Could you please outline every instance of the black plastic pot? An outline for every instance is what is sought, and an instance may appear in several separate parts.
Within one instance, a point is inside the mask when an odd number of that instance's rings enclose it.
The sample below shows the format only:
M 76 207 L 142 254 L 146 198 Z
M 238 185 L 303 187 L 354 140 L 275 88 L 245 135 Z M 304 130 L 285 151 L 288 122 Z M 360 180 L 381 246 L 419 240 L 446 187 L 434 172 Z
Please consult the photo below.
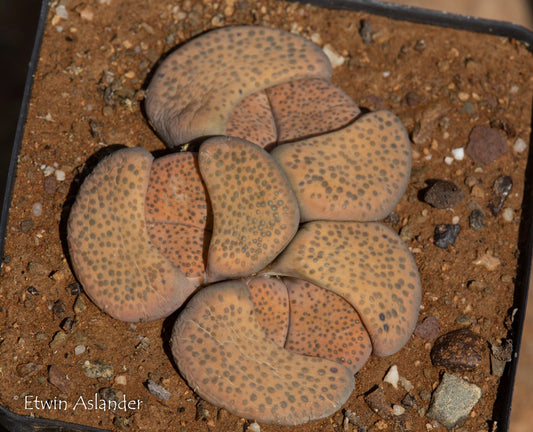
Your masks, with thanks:
M 500 381 L 497 399 L 492 418 L 497 422 L 499 432 L 509 431 L 509 426 L 512 398 L 524 321 L 533 252 L 533 156 L 530 152 L 528 159 L 525 188 L 520 229 L 519 257 L 514 303 L 514 321 L 510 336 L 513 341 L 513 356 Z M 308 3 L 325 8 L 358 11 L 384 16 L 393 19 L 501 36 L 523 42 L 529 50 L 533 52 L 533 33 L 523 27 L 510 23 L 447 13 L 388 3 L 374 0 L 291 0 L 302 3 Z M 22 139 L 33 83 L 33 78 L 36 68 L 48 10 L 48 0 L 43 0 L 37 33 L 28 72 L 8 174 L 6 191 L 3 203 L 0 224 L 0 249 L 3 257 L 3 251 L 9 211 L 14 183 L 17 159 Z M 50 431 L 77 432 L 105 432 L 100 429 L 60 422 L 16 415 L 0 406 L 0 432 Z

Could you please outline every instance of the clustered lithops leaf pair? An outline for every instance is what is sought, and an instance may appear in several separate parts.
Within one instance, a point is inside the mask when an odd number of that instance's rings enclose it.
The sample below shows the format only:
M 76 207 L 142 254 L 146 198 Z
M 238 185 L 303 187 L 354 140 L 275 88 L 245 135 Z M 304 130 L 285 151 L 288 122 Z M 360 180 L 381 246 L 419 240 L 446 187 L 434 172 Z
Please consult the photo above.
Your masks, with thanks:
M 174 327 L 170 346 L 180 372 L 201 397 L 236 414 L 259 422 L 292 425 L 328 416 L 341 407 L 353 390 L 354 376 L 372 352 L 381 356 L 397 352 L 411 336 L 417 317 L 421 293 L 418 271 L 409 250 L 392 230 L 376 221 L 390 214 L 407 187 L 411 163 L 410 142 L 399 119 L 387 110 L 364 114 L 342 90 L 330 83 L 332 67 L 320 48 L 302 37 L 273 28 L 238 26 L 212 30 L 180 46 L 160 64 L 147 90 L 146 112 L 157 133 L 174 152 L 156 159 L 142 148 L 124 148 L 103 159 L 82 184 L 68 221 L 68 243 L 74 270 L 89 297 L 111 316 L 128 322 L 164 318 L 183 305 Z M 197 152 L 183 150 L 192 142 L 200 143 Z

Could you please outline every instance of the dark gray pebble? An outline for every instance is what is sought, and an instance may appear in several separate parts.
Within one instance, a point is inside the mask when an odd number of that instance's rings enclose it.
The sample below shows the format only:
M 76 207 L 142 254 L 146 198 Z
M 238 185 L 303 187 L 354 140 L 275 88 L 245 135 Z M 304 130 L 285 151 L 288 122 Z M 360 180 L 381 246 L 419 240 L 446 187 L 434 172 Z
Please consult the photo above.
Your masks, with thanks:
M 422 322 L 418 323 L 414 331 L 415 335 L 427 341 L 432 342 L 440 335 L 441 329 L 439 322 L 437 318 L 433 316 L 430 316 L 425 318 Z
M 434 234 L 434 244 L 439 247 L 445 249 L 449 246 L 454 244 L 456 239 L 459 234 L 461 229 L 460 225 L 454 224 L 440 224 L 435 227 Z
M 161 386 L 157 384 L 153 381 L 148 379 L 145 383 L 145 384 L 150 393 L 159 398 L 166 401 L 170 398 L 171 394 L 170 392 Z
M 496 196 L 495 202 L 491 202 L 488 206 L 494 216 L 497 216 L 500 212 L 506 199 L 512 190 L 513 184 L 512 180 L 509 176 L 503 175 L 496 179 L 493 185 L 493 190 Z
M 371 44 L 373 41 L 374 32 L 369 20 L 365 19 L 361 21 L 361 27 L 359 31 L 359 33 L 362 39 L 365 44 Z
M 64 331 L 68 333 L 70 333 L 72 330 L 74 326 L 74 321 L 72 317 L 66 317 L 60 324 L 60 328 Z
M 477 231 L 481 229 L 486 225 L 484 221 L 484 212 L 479 209 L 475 209 L 470 213 L 469 218 L 469 225 L 472 230 Z
M 465 151 L 478 165 L 486 165 L 494 161 L 507 152 L 508 148 L 507 142 L 505 136 L 500 131 L 484 126 L 475 126 L 472 130 L 469 137 L 469 141 L 466 147 Z
M 39 291 L 33 286 L 31 286 L 27 288 L 28 293 L 29 293 L 34 296 L 38 296 L 39 295 Z
M 446 373 L 445 372 L 439 385 L 433 393 L 429 410 L 426 416 L 437 421 L 448 429 L 450 429 L 462 423 L 468 416 L 481 397 L 482 393 L 480 388 L 476 385 L 468 382 L 453 374 Z
M 79 283 L 77 282 L 75 282 L 67 286 L 67 291 L 72 295 L 78 295 L 81 291 L 81 287 Z
M 62 300 L 58 300 L 53 303 L 52 309 L 53 313 L 56 318 L 63 319 L 65 315 L 65 305 L 63 301 Z
M 195 420 L 207 421 L 211 416 L 207 402 L 202 399 L 201 399 L 197 402 L 196 407 L 196 411 Z
M 438 366 L 443 366 L 453 371 L 471 371 L 478 367 L 482 360 L 485 349 L 485 345 L 483 339 L 467 328 L 463 328 L 441 335 L 435 342 L 430 354 L 433 365 Z
M 465 195 L 462 189 L 453 182 L 446 180 L 427 181 L 431 184 L 423 193 L 423 200 L 434 207 L 440 209 L 453 208 L 463 200 Z
M 415 397 L 409 393 L 405 393 L 407 394 L 402 398 L 401 402 L 403 406 L 408 407 L 415 407 L 417 402 L 417 401 L 416 397 Z

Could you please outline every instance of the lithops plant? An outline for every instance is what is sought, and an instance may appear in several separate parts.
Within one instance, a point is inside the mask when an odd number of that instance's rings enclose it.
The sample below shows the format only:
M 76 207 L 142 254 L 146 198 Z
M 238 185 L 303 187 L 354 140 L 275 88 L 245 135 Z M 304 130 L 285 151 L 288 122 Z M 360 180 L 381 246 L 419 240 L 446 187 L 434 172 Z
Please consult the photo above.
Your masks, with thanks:
M 332 291 L 320 287 L 302 279 L 283 278 L 287 289 L 290 305 L 289 326 L 284 347 L 290 351 L 310 356 L 330 359 L 342 364 L 355 374 L 361 369 L 368 359 L 372 350 L 370 338 L 355 309 L 341 297 Z
M 289 245 L 270 267 L 268 271 L 270 273 L 300 278 L 335 292 L 351 304 L 359 314 L 371 338 L 374 355 L 384 356 L 393 354 L 403 347 L 414 330 L 416 324 L 421 298 L 421 286 L 417 268 L 410 252 L 398 235 L 388 227 L 380 223 L 339 222 L 335 221 L 313 221 L 303 225 Z
M 360 113 L 360 109 L 350 97 L 341 89 L 324 79 L 310 78 L 291 81 L 273 86 L 252 94 L 241 101 L 233 110 L 227 124 L 225 134 L 243 138 L 253 142 L 262 147 L 270 150 L 276 146 L 292 140 L 304 138 L 336 130 L 352 122 Z
M 280 278 L 262 277 L 254 277 L 247 280 L 247 286 L 251 296 L 258 321 L 264 330 L 267 337 L 281 347 L 285 346 L 289 327 L 289 297 L 285 283 Z
M 194 296 L 179 316 L 173 329 L 171 340 L 172 353 L 179 369 L 189 384 L 204 399 L 237 415 L 264 423 L 294 425 L 329 416 L 339 409 L 349 397 L 354 387 L 354 377 L 352 371 L 340 364 L 330 360 L 296 354 L 282 348 L 266 337 L 254 311 L 254 305 L 245 283 L 241 281 L 226 281 L 203 289 Z
M 213 211 L 213 232 L 209 246 L 206 273 L 206 281 L 213 282 L 229 278 L 245 277 L 260 270 L 275 258 L 294 236 L 300 220 L 298 206 L 293 192 L 283 173 L 268 153 L 253 143 L 235 137 L 217 137 L 206 140 L 201 146 L 199 152 L 199 165 L 202 176 L 206 184 Z
M 227 122 L 233 110 L 241 100 L 253 93 L 287 81 L 304 78 L 321 78 L 329 80 L 331 76 L 331 66 L 327 57 L 318 46 L 300 36 L 274 28 L 251 26 L 232 26 L 209 31 L 180 46 L 161 63 L 147 89 L 145 102 L 146 112 L 153 126 L 168 146 L 175 147 L 200 137 L 224 134 Z
M 347 126 L 336 131 L 284 145 L 278 146 L 272 151 L 272 155 L 286 174 L 298 199 L 302 221 L 317 220 L 346 220 L 369 221 L 383 219 L 392 211 L 406 190 L 409 181 L 411 165 L 411 152 L 410 141 L 404 127 L 399 119 L 391 112 L 383 110 L 362 116 Z
M 179 307 L 194 290 L 194 286 L 177 267 L 172 264 L 150 241 L 145 222 L 145 200 L 153 157 L 148 151 L 140 148 L 129 148 L 117 151 L 101 161 L 83 183 L 71 209 L 68 221 L 68 242 L 71 261 L 76 274 L 87 294 L 100 308 L 115 318 L 126 321 L 152 320 L 167 316 Z
M 394 354 L 405 344 L 415 327 L 421 296 L 420 281 L 414 260 L 397 234 L 377 221 L 390 214 L 407 187 L 411 165 L 410 141 L 398 117 L 386 110 L 363 115 L 348 95 L 331 83 L 331 65 L 319 47 L 298 36 L 272 28 L 235 26 L 210 31 L 180 46 L 162 62 L 147 90 L 146 114 L 168 147 L 199 148 L 197 153 L 182 151 L 156 159 L 143 149 L 123 149 L 104 159 L 84 182 L 69 217 L 68 240 L 73 266 L 80 281 L 95 303 L 115 318 L 130 321 L 162 318 L 184 305 L 174 326 L 171 341 L 172 354 L 183 377 L 201 397 L 237 415 L 265 423 L 293 425 L 328 416 L 341 407 L 353 389 L 355 376 L 372 352 L 379 356 Z
M 212 225 L 211 211 L 204 183 L 200 175 L 197 154 L 190 152 L 178 152 L 154 160 L 150 172 L 150 177 L 146 194 L 145 205 L 145 215 L 147 228 L 150 240 L 174 266 L 180 269 L 195 286 L 201 285 L 205 278 L 206 246 L 209 242 Z

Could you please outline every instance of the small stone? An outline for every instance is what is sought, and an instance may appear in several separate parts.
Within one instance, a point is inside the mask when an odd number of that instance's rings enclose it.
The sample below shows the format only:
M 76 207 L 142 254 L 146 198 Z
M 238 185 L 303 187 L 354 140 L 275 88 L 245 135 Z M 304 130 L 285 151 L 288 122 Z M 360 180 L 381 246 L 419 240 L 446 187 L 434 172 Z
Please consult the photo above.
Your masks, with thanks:
M 149 348 L 151 344 L 151 342 L 150 338 L 146 337 L 141 337 L 139 336 L 140 341 L 135 347 L 136 349 L 141 350 L 147 351 Z
M 412 241 L 414 237 L 410 226 L 408 225 L 406 225 L 400 229 L 399 235 L 402 240 L 407 243 L 408 242 Z
M 28 234 L 30 230 L 34 227 L 34 223 L 33 220 L 29 219 L 27 219 L 22 221 L 21 220 L 20 227 L 21 231 L 25 234 Z
M 476 110 L 474 104 L 471 102 L 468 101 L 463 104 L 463 109 L 467 114 L 472 115 L 476 113 Z
M 513 145 L 513 150 L 517 153 L 523 153 L 527 148 L 527 143 L 520 137 L 516 139 Z
M 504 154 L 508 151 L 508 147 L 505 136 L 500 131 L 484 126 L 475 126 L 471 131 L 468 144 L 466 148 L 466 152 L 474 161 L 476 163 L 484 166 L 494 161 Z
M 392 408 L 393 410 L 393 415 L 396 416 L 400 416 L 404 414 L 405 414 L 406 411 L 404 407 L 400 405 L 394 404 Z
M 419 52 L 423 52 L 424 51 L 426 47 L 426 43 L 424 39 L 421 39 L 417 40 L 414 46 L 414 49 Z
M 56 189 L 57 181 L 55 177 L 49 176 L 50 177 L 45 177 L 43 181 L 43 185 L 45 194 L 49 195 L 53 195 L 55 193 Z
M 467 382 L 454 374 L 444 373 L 441 382 L 434 392 L 429 409 L 426 416 L 437 421 L 445 427 L 450 429 L 458 425 L 468 417 L 470 413 L 481 397 L 482 393 L 480 388 L 475 384 Z
M 74 351 L 75 355 L 79 355 L 83 354 L 86 350 L 86 347 L 83 345 L 77 345 L 74 349 Z
M 504 203 L 511 191 L 513 186 L 513 181 L 509 176 L 503 175 L 496 179 L 493 185 L 493 191 L 496 195 L 497 199 L 496 203 L 491 202 L 488 207 L 489 207 L 493 215 L 496 216 L 498 215 L 502 208 Z
M 366 427 L 361 417 L 355 412 L 348 409 L 343 410 L 344 418 L 344 422 L 343 420 L 344 430 L 349 430 L 348 424 L 350 424 L 356 427 L 358 432 L 361 432 L 366 431 Z
M 123 430 L 128 430 L 130 427 L 130 420 L 127 418 L 119 416 L 115 416 L 113 419 L 113 425 L 117 427 L 118 429 Z
M 195 420 L 207 421 L 211 416 L 211 414 L 208 408 L 207 402 L 203 401 L 205 400 L 199 399 L 196 405 L 196 411 Z
M 68 333 L 71 332 L 74 326 L 74 321 L 72 317 L 66 317 L 60 324 L 60 328 L 66 332 Z
M 106 387 L 98 390 L 98 394 L 100 398 L 106 401 L 109 401 L 118 403 L 122 395 L 122 391 L 113 389 L 113 388 Z
M 82 368 L 83 372 L 90 378 L 104 378 L 108 379 L 112 378 L 114 373 L 112 365 L 101 360 L 96 360 L 93 362 L 87 360 L 83 363 Z
M 55 366 L 51 365 L 48 371 L 48 381 L 53 385 L 58 388 L 61 392 L 65 394 L 69 392 L 70 387 L 70 383 L 66 375 L 62 370 Z
M 508 222 L 512 222 L 514 218 L 514 210 L 511 208 L 505 208 L 502 212 L 502 217 L 504 221 Z
M 81 295 L 78 295 L 75 301 L 73 306 L 73 310 L 76 314 L 80 314 L 84 312 L 87 308 L 87 307 Z
M 81 287 L 79 283 L 77 282 L 71 283 L 73 284 L 68 285 L 67 290 L 71 295 L 78 295 L 81 291 Z
M 103 130 L 104 126 L 104 122 L 101 122 L 90 119 L 89 124 L 91 136 L 97 138 L 101 137 Z
M 365 19 L 361 21 L 361 27 L 359 31 L 359 33 L 362 39 L 365 44 L 370 44 L 373 42 L 374 32 L 370 22 L 366 19 Z
M 172 394 L 167 390 L 153 381 L 152 380 L 148 380 L 144 383 L 150 393 L 159 398 L 166 401 L 169 399 Z
M 458 325 L 462 327 L 468 327 L 473 324 L 475 323 L 475 321 L 470 315 L 466 314 L 462 314 L 458 316 L 457 316 L 454 322 Z
M 391 419 L 393 416 L 393 411 L 391 406 L 386 400 L 383 388 L 377 387 L 363 398 L 372 411 L 384 419 Z
M 430 316 L 425 318 L 422 322 L 417 324 L 415 328 L 414 333 L 416 336 L 421 338 L 429 342 L 433 341 L 440 335 L 441 329 L 439 322 L 437 318 L 433 316 Z
M 439 121 L 449 110 L 447 107 L 437 104 L 424 111 L 415 125 L 412 135 L 412 139 L 415 144 L 420 145 L 428 142 Z
M 49 343 L 50 349 L 51 347 L 53 351 L 54 350 L 60 347 L 68 338 L 68 334 L 62 331 L 59 331 L 54 334 L 52 341 Z
M 32 212 L 33 216 L 38 217 L 42 215 L 42 211 L 43 211 L 41 203 L 37 202 L 38 203 L 34 203 L 32 207 Z
M 61 182 L 65 180 L 66 176 L 64 171 L 60 170 L 56 170 L 55 173 L 55 177 L 58 182 Z
M 504 339 L 501 344 L 490 344 L 490 352 L 491 374 L 499 377 L 503 376 L 504 371 L 507 363 L 511 361 L 512 357 L 513 348 L 512 339 Z
M 65 306 L 63 301 L 62 300 L 58 300 L 53 303 L 52 311 L 55 317 L 61 319 L 63 319 L 65 315 Z
M 407 407 L 415 407 L 417 401 L 415 397 L 409 393 L 407 393 L 402 399 L 401 401 L 402 405 L 406 406 Z
M 261 429 L 260 426 L 257 422 L 252 422 L 254 423 L 249 424 L 247 428 L 246 427 L 246 431 L 255 432 L 260 432 Z
M 409 380 L 402 376 L 400 376 L 399 379 L 399 383 L 402 388 L 408 392 L 411 392 L 413 389 L 414 391 L 414 386 Z
M 461 229 L 460 225 L 452 224 L 440 224 L 435 227 L 434 234 L 434 244 L 439 247 L 445 249 L 449 246 L 454 244 L 456 239 L 459 234 Z
M 463 147 L 459 147 L 461 148 L 455 148 L 451 150 L 453 156 L 455 160 L 462 161 L 464 158 L 465 153 Z
M 68 12 L 64 5 L 58 5 L 57 7 L 56 5 L 55 12 L 56 16 L 63 19 L 68 19 Z
M 39 291 L 33 286 L 31 286 L 27 288 L 28 293 L 29 293 L 34 296 L 38 296 L 39 295 Z
M 322 49 L 324 53 L 328 58 L 332 66 L 332 68 L 335 68 L 340 66 L 345 62 L 345 58 L 341 55 L 336 52 L 335 49 L 329 44 L 325 44 Z
M 122 385 L 126 385 L 127 383 L 127 379 L 126 375 L 117 375 L 115 378 L 115 384 Z
M 43 365 L 37 363 L 31 362 L 27 362 L 29 363 L 20 364 L 16 366 L 16 372 L 17 376 L 22 377 L 26 377 L 31 376 L 38 372 L 38 371 L 42 369 Z
M 472 230 L 477 231 L 481 229 L 486 226 L 485 222 L 484 221 L 484 212 L 479 209 L 475 209 L 470 213 L 469 218 L 469 225 Z
M 478 336 L 466 327 L 458 330 L 452 331 L 441 336 L 436 340 L 430 354 L 433 365 L 438 366 L 443 366 L 453 371 L 471 371 L 478 367 L 482 359 L 485 346 L 482 338 Z
M 398 370 L 396 365 L 392 365 L 389 369 L 384 378 L 383 379 L 384 382 L 386 382 L 390 384 L 396 389 L 398 388 L 399 375 Z
M 422 97 L 417 93 L 413 91 L 409 91 L 405 96 L 405 101 L 409 107 L 414 107 L 418 105 L 422 102 Z
M 424 191 L 423 200 L 427 203 L 438 209 L 446 209 L 455 207 L 458 204 L 464 199 L 464 193 L 462 189 L 453 182 L 446 180 L 436 180 L 431 182 L 430 186 Z
M 500 262 L 499 258 L 493 256 L 488 253 L 486 253 L 481 256 L 472 262 L 476 265 L 480 265 L 484 266 L 487 270 L 491 271 L 496 270 L 499 266 L 501 262 Z

